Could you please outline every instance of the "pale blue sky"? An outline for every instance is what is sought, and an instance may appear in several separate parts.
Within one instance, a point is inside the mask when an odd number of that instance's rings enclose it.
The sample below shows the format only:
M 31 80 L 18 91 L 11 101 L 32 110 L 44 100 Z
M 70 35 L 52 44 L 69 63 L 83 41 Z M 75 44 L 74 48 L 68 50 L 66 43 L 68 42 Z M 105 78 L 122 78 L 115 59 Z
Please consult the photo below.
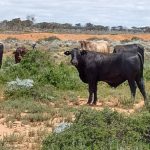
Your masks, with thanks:
M 84 24 L 88 22 L 94 23 L 94 24 L 114 26 L 121 25 L 129 27 L 134 26 L 150 26 L 150 0 L 5 0 L 1 0 L 0 3 L 0 19 L 1 21 L 5 19 L 9 20 L 13 18 L 20 17 L 20 18 L 25 19 L 27 15 L 34 15 L 36 19 L 36 22 L 40 22 L 45 21 L 49 22 L 70 23 L 74 23 L 72 24 L 79 23 Z

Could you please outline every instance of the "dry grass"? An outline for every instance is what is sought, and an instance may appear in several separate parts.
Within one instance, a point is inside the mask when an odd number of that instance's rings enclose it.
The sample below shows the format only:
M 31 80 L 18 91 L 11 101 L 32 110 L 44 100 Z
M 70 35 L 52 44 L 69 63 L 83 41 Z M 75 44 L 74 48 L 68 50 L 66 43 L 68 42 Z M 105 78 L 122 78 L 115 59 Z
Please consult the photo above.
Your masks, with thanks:
M 46 33 L 28 33 L 26 34 L 0 34 L 0 39 L 4 40 L 5 39 L 10 38 L 14 38 L 22 40 L 29 40 L 36 41 L 40 39 L 49 38 L 47 37 L 55 36 L 62 40 L 74 40 L 76 41 L 83 40 L 91 38 L 96 38 L 105 39 L 103 38 L 116 41 L 129 40 L 130 40 L 135 37 L 135 35 L 133 34 L 124 34 L 108 35 L 97 35 L 81 34 L 62 34 Z M 139 38 L 145 40 L 150 40 L 150 34 L 136 34 L 136 39 L 137 38 Z

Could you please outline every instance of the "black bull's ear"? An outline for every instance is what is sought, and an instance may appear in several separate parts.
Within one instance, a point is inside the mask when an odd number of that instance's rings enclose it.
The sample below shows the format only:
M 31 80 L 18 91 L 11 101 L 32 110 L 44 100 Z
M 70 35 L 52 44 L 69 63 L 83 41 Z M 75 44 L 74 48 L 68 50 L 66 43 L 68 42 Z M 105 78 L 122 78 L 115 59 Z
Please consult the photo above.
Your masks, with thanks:
M 80 53 L 82 54 L 80 55 L 84 55 L 88 53 L 87 52 L 86 50 L 82 50 Z
M 65 55 L 70 55 L 72 53 L 69 51 L 64 52 Z

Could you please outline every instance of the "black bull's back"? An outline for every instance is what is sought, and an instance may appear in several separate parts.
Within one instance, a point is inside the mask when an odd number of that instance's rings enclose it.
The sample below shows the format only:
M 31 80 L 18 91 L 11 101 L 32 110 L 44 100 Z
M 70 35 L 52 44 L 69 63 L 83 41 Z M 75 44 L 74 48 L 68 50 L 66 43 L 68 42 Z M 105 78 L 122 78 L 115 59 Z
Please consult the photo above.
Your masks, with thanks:
M 116 45 L 114 48 L 113 53 L 117 53 L 128 52 L 138 53 L 138 51 L 141 55 L 144 63 L 144 47 L 142 45 L 138 44 L 126 44 L 124 45 Z
M 116 87 L 120 84 L 127 80 L 130 80 L 135 79 L 138 74 L 140 75 L 140 72 L 142 72 L 142 65 L 143 65 L 140 58 L 141 57 L 140 54 L 135 54 L 128 52 L 129 53 L 117 54 L 111 54 L 107 55 L 101 54 L 102 55 L 97 54 L 92 56 L 89 51 L 89 53 L 82 59 L 85 59 L 85 69 L 84 67 L 85 76 L 87 83 L 90 82 L 90 77 L 88 80 L 88 76 L 92 76 L 93 80 L 106 82 L 111 86 Z M 78 71 L 80 72 L 84 71 L 82 70 Z

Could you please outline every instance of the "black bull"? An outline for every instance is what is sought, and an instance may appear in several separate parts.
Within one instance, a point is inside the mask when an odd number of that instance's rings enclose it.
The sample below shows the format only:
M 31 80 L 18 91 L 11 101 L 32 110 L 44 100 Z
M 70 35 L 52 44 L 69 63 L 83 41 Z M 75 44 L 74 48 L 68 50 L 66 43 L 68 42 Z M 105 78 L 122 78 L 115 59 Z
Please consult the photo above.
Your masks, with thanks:
M 70 51 L 67 51 L 63 54 L 67 55 L 71 55 L 71 62 L 77 69 L 79 73 L 80 78 L 83 82 L 88 84 L 89 88 L 89 93 L 88 104 L 95 104 L 96 106 L 97 98 L 97 87 L 98 81 L 103 81 L 107 83 L 112 87 L 116 87 L 127 80 L 129 84 L 131 92 L 131 96 L 135 99 L 136 89 L 136 83 L 144 98 L 145 103 L 147 104 L 147 98 L 144 85 L 143 76 L 143 61 L 142 57 L 140 53 L 132 53 L 128 52 L 124 53 L 108 54 L 96 53 L 98 52 L 84 51 L 86 50 L 81 51 L 76 48 Z M 94 100 L 93 98 L 94 95 Z

